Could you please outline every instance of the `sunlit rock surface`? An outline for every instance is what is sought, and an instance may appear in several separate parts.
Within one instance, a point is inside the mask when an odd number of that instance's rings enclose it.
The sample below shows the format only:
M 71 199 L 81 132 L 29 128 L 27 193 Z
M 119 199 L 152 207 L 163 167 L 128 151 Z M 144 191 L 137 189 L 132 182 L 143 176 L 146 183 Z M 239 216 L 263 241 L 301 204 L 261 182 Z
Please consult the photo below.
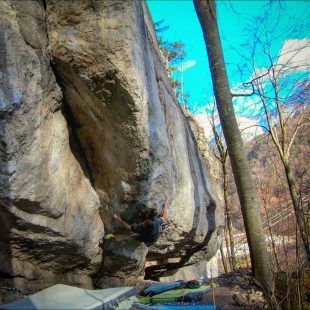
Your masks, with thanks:
M 160 265 L 171 259 L 175 262 L 173 269 L 211 258 L 216 253 L 218 228 L 221 216 L 208 169 L 195 139 L 193 130 L 173 95 L 156 41 L 152 23 L 146 6 L 142 1 L 104 0 L 62 1 L 54 0 L 0 1 L 0 161 L 1 165 L 0 184 L 0 270 L 2 281 L 28 291 L 34 291 L 58 282 L 86 287 L 111 285 L 111 277 L 125 280 L 131 276 L 143 275 L 145 260 Z M 113 213 L 121 214 L 130 224 L 142 218 L 141 211 L 155 209 L 161 212 L 162 204 L 167 198 L 169 203 L 168 222 L 163 228 L 160 239 L 149 248 L 130 237 L 128 242 L 117 239 L 123 232 L 118 224 L 112 221 Z M 115 239 L 105 239 L 104 235 L 115 234 Z

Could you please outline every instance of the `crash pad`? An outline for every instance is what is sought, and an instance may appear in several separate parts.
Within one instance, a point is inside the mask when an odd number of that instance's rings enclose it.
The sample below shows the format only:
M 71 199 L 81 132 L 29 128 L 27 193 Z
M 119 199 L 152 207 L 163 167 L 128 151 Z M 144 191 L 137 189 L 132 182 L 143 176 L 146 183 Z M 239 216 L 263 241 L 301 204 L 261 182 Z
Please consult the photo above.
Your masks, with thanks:
M 217 304 L 214 308 L 214 305 L 209 303 L 189 304 L 165 304 L 147 305 L 136 303 L 133 304 L 134 309 L 151 310 L 220 310 L 222 306 L 218 305 Z
M 130 287 L 111 288 L 98 290 L 88 290 L 70 286 L 58 284 L 41 291 L 35 294 L 12 303 L 0 305 L 0 309 L 33 309 L 40 309 L 44 310 L 49 309 L 88 309 L 97 310 L 101 309 L 105 310 L 110 309 L 114 305 L 115 305 L 122 300 L 134 295 L 135 293 L 135 289 Z
M 155 304 L 159 303 L 176 302 L 190 302 L 199 301 L 202 299 L 203 295 L 204 294 L 211 290 L 211 289 L 210 285 L 203 285 L 198 288 L 194 289 L 184 288 L 170 290 L 153 296 L 149 296 L 141 297 L 139 298 L 139 302 L 143 304 Z
M 182 285 L 186 282 L 184 281 L 178 281 L 174 282 L 170 282 L 158 283 L 152 284 L 142 290 L 140 293 L 141 296 L 152 296 L 169 290 L 179 288 L 186 285 Z
M 128 310 L 132 309 L 133 305 L 133 304 L 138 302 L 138 300 L 136 296 L 132 296 L 120 302 L 117 302 L 117 305 L 112 309 L 117 310 Z

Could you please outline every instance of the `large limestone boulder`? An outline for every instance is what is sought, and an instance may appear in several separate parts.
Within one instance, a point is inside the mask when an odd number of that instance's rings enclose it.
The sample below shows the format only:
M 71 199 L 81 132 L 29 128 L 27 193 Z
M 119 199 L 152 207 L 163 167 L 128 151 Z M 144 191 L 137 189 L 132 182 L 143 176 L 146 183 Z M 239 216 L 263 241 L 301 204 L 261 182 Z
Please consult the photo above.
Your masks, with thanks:
M 217 234 L 221 216 L 208 169 L 199 149 L 192 129 L 174 97 L 158 48 L 152 23 L 145 3 L 141 1 L 106 0 L 60 1 L 56 0 L 34 1 L 4 1 L 0 1 L 0 161 L 1 165 L 0 184 L 0 273 L 19 287 L 32 291 L 59 282 L 87 287 L 92 287 L 94 278 L 103 287 L 106 277 L 124 277 L 142 275 L 145 260 L 159 265 L 164 260 L 175 259 L 180 267 L 213 257 L 217 247 Z M 169 201 L 168 216 L 169 220 L 156 244 L 149 248 L 142 244 L 107 241 L 103 238 L 106 233 L 119 234 L 120 228 L 112 219 L 113 212 L 120 214 L 130 223 L 136 222 L 142 210 L 155 209 L 160 211 L 165 200 Z M 131 261 L 130 268 L 124 263 L 127 257 Z

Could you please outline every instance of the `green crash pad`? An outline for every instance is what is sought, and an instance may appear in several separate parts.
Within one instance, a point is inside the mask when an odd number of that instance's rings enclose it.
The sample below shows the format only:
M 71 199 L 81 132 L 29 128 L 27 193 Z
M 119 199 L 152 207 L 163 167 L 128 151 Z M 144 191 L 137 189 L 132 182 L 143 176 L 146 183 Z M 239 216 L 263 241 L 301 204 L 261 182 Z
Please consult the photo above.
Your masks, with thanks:
M 104 309 L 102 310 L 110 309 L 121 301 L 135 294 L 135 289 L 130 287 L 111 288 L 98 290 L 88 290 L 65 285 L 58 284 L 37 293 L 12 303 L 0 305 L 0 309 L 25 309 L 29 310 L 40 309 L 44 310 L 49 309 L 90 309 L 95 310 Z
M 196 304 L 198 303 L 188 304 L 184 304 L 180 303 L 176 304 L 163 304 L 149 305 L 134 303 L 133 305 L 134 309 L 139 310 L 137 309 L 148 310 L 221 310 L 221 305 L 218 305 L 214 306 L 213 304 L 207 303 L 202 303 Z
M 174 289 L 152 296 L 139 297 L 139 302 L 143 304 L 152 304 L 163 303 L 181 301 L 179 300 L 189 294 L 198 293 L 204 293 L 208 292 L 211 288 L 211 286 L 209 285 L 203 285 L 198 288 L 194 289 L 185 288 L 175 289 Z

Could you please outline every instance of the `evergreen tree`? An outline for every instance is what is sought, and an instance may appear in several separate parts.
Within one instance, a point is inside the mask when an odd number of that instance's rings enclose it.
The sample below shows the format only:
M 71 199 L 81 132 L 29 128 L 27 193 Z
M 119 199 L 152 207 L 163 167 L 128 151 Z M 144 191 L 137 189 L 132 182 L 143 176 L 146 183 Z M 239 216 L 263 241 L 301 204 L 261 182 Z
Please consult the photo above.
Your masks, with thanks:
M 164 20 L 163 19 L 154 23 L 154 26 L 157 37 L 159 47 L 162 53 L 164 59 L 167 65 L 167 73 L 169 77 L 171 86 L 175 93 L 177 99 L 180 104 L 185 108 L 187 107 L 187 103 L 189 95 L 183 91 L 183 63 L 186 56 L 184 49 L 184 43 L 179 41 L 172 42 L 164 40 L 163 35 L 170 27 L 164 24 Z

